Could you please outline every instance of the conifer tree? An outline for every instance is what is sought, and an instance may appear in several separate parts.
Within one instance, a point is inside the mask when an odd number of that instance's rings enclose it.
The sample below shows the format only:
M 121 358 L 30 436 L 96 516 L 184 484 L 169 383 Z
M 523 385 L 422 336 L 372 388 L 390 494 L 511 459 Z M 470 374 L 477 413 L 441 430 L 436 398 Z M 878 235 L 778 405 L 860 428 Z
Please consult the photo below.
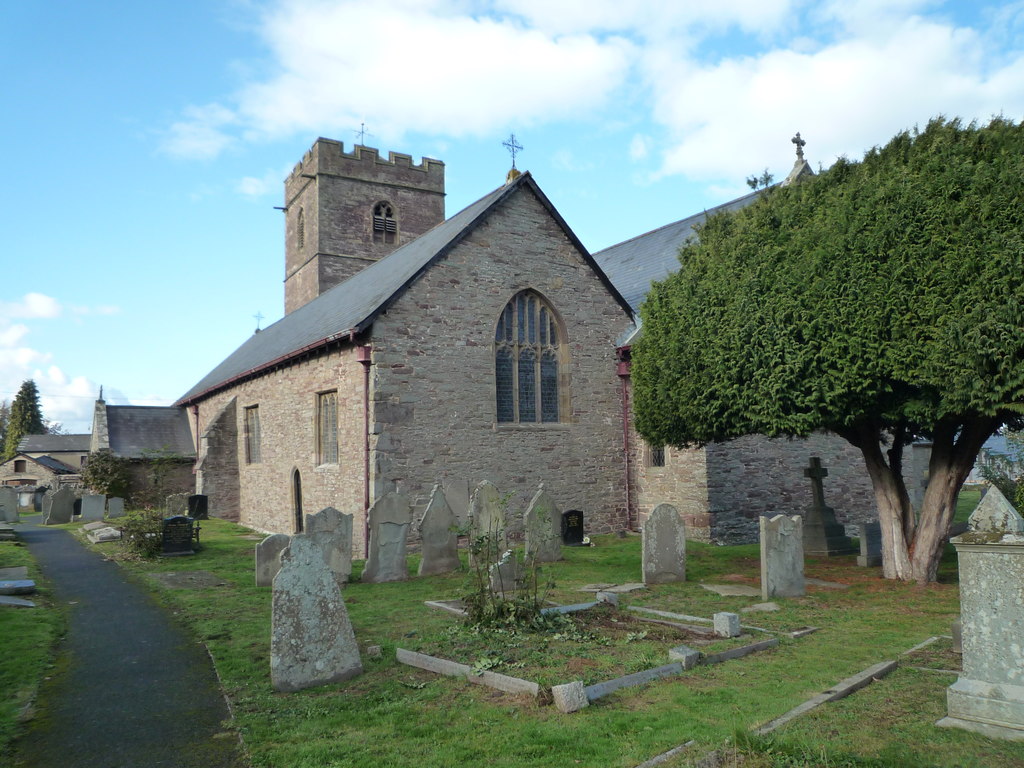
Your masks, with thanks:
M 10 408 L 9 418 L 3 445 L 3 461 L 8 460 L 17 454 L 18 445 L 25 435 L 43 434 L 46 430 L 40 406 L 38 389 L 34 381 L 30 379 L 23 382 Z

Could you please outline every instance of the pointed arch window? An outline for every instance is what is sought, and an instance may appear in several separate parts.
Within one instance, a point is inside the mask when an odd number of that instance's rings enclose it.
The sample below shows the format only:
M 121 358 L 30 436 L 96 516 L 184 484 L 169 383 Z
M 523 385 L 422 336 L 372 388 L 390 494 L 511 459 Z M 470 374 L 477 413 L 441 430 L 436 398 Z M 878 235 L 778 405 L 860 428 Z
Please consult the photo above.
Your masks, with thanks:
M 383 201 L 378 203 L 374 206 L 373 215 L 373 241 L 376 243 L 393 244 L 396 240 L 397 232 L 397 222 L 392 205 Z
M 561 374 L 565 348 L 563 336 L 553 308 L 534 291 L 523 291 L 513 297 L 503 310 L 497 324 L 495 335 L 495 366 L 496 414 L 498 423 L 554 423 L 562 420 L 565 392 Z

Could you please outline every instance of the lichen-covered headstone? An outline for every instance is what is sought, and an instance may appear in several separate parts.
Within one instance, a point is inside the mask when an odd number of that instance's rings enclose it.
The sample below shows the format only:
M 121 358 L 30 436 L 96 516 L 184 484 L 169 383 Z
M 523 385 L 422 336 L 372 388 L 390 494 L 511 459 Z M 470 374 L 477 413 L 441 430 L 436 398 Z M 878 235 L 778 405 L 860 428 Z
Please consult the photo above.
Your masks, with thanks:
M 106 496 L 95 494 L 88 494 L 82 497 L 82 513 L 81 518 L 83 522 L 91 522 L 102 521 L 104 516 L 106 505 Z
M 320 546 L 302 534 L 292 537 L 290 545 L 281 555 L 281 568 L 273 582 L 271 656 L 271 679 L 274 690 L 288 692 L 348 679 L 362 673 L 362 666 L 358 648 L 345 605 L 333 575 L 327 567 Z
M 469 508 L 471 553 L 470 558 L 471 564 L 474 558 L 472 551 L 473 542 L 478 540 L 485 536 L 493 536 L 493 548 L 500 552 L 506 548 L 507 540 L 505 533 L 505 511 L 500 492 L 493 484 L 485 480 L 478 484 L 471 497 Z
M 760 517 L 761 588 L 763 601 L 767 601 L 774 597 L 802 597 L 806 592 L 804 573 L 804 556 L 802 530 L 802 520 L 800 516 L 777 515 L 769 519 L 765 516 Z
M 349 580 L 352 570 L 352 549 L 353 515 L 343 513 L 332 507 L 328 507 L 315 514 L 305 516 L 304 532 L 320 546 L 324 554 L 325 561 L 335 577 L 339 587 L 343 587 Z
M 112 497 L 107 500 L 107 511 L 106 515 L 108 519 L 116 519 L 125 515 L 125 506 L 124 499 L 120 497 Z
M 937 722 L 941 726 L 958 727 L 1002 739 L 1024 740 L 1024 654 L 1022 636 L 1024 628 L 1024 520 L 996 487 L 991 487 L 970 517 L 967 532 L 950 540 L 958 554 L 961 613 L 962 671 L 960 677 L 947 691 L 947 717 Z
M 47 500 L 44 498 L 44 510 L 43 525 L 49 525 L 63 524 L 71 522 L 74 508 L 75 495 L 69 486 L 63 486 L 52 494 L 48 500 L 49 509 L 47 509 Z
M 642 561 L 643 583 L 650 585 L 685 581 L 686 573 L 686 545 L 685 526 L 675 507 L 669 504 L 659 504 L 651 513 L 643 525 L 642 536 Z
M 411 524 L 411 507 L 406 497 L 396 492 L 389 492 L 375 502 L 368 512 L 369 530 L 369 550 L 361 581 L 368 583 L 377 583 L 406 580 L 408 576 L 406 545 L 408 532 Z
M 491 565 L 489 569 L 489 585 L 492 592 L 502 595 L 520 590 L 524 587 L 526 576 L 525 570 L 513 553 L 507 551 L 500 561 Z
M 541 484 L 530 502 L 524 517 L 525 543 L 525 551 L 528 559 L 532 558 L 536 562 L 554 562 L 562 559 L 561 543 L 561 514 L 554 500 Z
M 446 494 L 439 485 L 435 484 L 420 523 L 419 528 L 422 544 L 422 557 L 417 574 L 423 576 L 450 572 L 458 569 L 461 565 L 458 555 L 456 524 L 456 515 L 448 503 Z
M 0 522 L 14 523 L 20 521 L 18 498 L 17 492 L 11 486 L 0 486 Z
M 188 499 L 190 494 L 186 493 L 178 493 L 169 495 L 165 499 L 165 516 L 170 517 L 181 515 L 187 517 L 188 509 Z
M 274 578 L 280 570 L 281 564 L 280 554 L 289 546 L 291 537 L 286 534 L 272 534 L 264 539 L 255 546 L 255 580 L 256 586 L 272 586 Z

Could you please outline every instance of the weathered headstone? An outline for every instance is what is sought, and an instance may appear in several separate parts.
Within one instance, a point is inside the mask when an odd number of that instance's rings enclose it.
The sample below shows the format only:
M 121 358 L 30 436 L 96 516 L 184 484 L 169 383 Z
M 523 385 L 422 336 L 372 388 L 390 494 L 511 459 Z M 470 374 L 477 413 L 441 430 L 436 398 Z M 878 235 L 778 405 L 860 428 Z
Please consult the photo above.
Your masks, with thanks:
M 161 554 L 166 556 L 193 555 L 192 543 L 194 520 L 184 515 L 178 515 L 163 519 L 162 530 L 162 543 Z
M 205 520 L 209 519 L 208 506 L 208 497 L 203 494 L 194 494 L 187 497 L 187 504 L 188 516 L 198 520 Z
M 505 509 L 500 492 L 493 484 L 486 480 L 478 484 L 471 497 L 469 507 L 470 537 L 470 563 L 475 560 L 472 550 L 475 543 L 485 536 L 492 537 L 492 549 L 496 549 L 499 554 L 506 548 L 507 540 L 505 529 Z
M 499 561 L 489 567 L 489 584 L 491 591 L 497 594 L 503 594 L 513 592 L 523 588 L 525 577 L 524 569 L 513 553 L 509 553 Z
M 834 509 L 824 503 L 823 479 L 828 475 L 828 470 L 822 466 L 820 458 L 814 456 L 810 461 L 810 466 L 804 470 L 804 475 L 811 480 L 812 492 L 812 504 L 806 508 L 803 521 L 803 546 L 805 554 L 815 556 L 829 556 L 850 554 L 856 551 L 850 539 L 845 533 L 844 527 L 837 522 Z
M 584 541 L 584 516 L 582 511 L 578 510 L 570 510 L 562 513 L 561 526 L 562 543 L 567 546 L 582 546 Z
M 52 495 L 48 494 L 44 501 L 43 524 L 48 525 L 64 524 L 71 522 L 75 498 L 74 493 L 69 487 L 65 486 L 57 490 Z
M 255 546 L 255 580 L 256 586 L 272 586 L 274 579 L 281 567 L 281 554 L 289 545 L 291 537 L 286 534 L 272 534 L 264 539 Z
M 106 498 L 104 495 L 92 494 L 88 494 L 82 497 L 82 522 L 91 522 L 102 521 L 105 512 L 106 504 Z
M 375 502 L 369 511 L 369 550 L 361 581 L 368 583 L 378 583 L 404 580 L 408 578 L 408 570 L 406 552 L 407 537 L 411 522 L 411 507 L 406 497 L 395 492 L 389 492 Z
M 659 504 L 651 513 L 643 525 L 642 536 L 642 560 L 643 582 L 648 585 L 686 581 L 686 545 L 685 526 L 675 507 L 669 504 Z
M 471 491 L 468 481 L 463 478 L 449 478 L 444 481 L 442 485 L 446 500 L 454 515 L 458 526 L 465 527 L 469 525 L 469 507 Z
M 112 497 L 107 500 L 107 519 L 116 519 L 125 515 L 125 503 L 123 498 L 119 497 Z
M 805 595 L 803 536 L 802 538 L 802 519 L 798 516 L 777 515 L 771 518 L 764 516 L 760 517 L 761 588 L 763 601 L 767 601 L 775 597 L 796 597 Z
M 20 521 L 18 498 L 17 492 L 11 486 L 0 486 L 0 522 L 15 523 Z
M 858 566 L 865 567 L 881 566 L 882 562 L 882 552 L 881 529 L 878 521 L 867 523 L 860 523 L 859 528 L 859 537 L 860 553 L 857 559 Z
M 422 558 L 417 573 L 422 576 L 450 572 L 458 569 L 461 565 L 458 553 L 458 542 L 455 528 L 457 524 L 456 516 L 449 504 L 445 493 L 440 486 L 435 484 L 420 523 L 419 528 L 422 544 Z
M 317 513 L 305 516 L 304 531 L 311 539 L 320 546 L 329 569 L 334 575 L 339 588 L 347 584 L 352 572 L 352 550 L 353 518 L 352 514 L 345 514 L 332 507 L 327 507 Z
M 345 605 L 334 577 L 327 567 L 320 546 L 303 534 L 292 537 L 289 546 L 281 555 L 281 568 L 273 582 L 271 656 L 271 671 L 272 685 L 275 690 L 288 692 L 348 679 L 363 672 L 358 647 Z
M 561 514 L 554 500 L 541 484 L 529 505 L 524 517 L 525 549 L 527 560 L 531 558 L 536 562 L 554 562 L 562 559 Z
M 947 691 L 947 717 L 938 721 L 938 725 L 976 731 L 991 737 L 1024 741 L 1024 655 L 1021 651 L 1021 632 L 1024 620 L 1024 520 L 994 485 L 987 492 L 969 519 L 969 531 L 951 540 L 958 553 L 961 612 L 962 670 L 959 678 Z
M 165 500 L 165 513 L 167 517 L 182 516 L 187 515 L 188 511 L 188 499 L 190 494 L 186 493 L 175 493 L 167 496 Z

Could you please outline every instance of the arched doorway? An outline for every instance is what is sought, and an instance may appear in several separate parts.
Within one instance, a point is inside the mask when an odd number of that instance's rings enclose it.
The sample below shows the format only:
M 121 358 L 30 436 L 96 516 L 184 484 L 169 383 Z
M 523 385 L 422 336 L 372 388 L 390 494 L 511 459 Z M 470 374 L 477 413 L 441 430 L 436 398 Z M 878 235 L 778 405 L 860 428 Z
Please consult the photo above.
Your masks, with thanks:
M 294 527 L 294 533 L 302 533 L 304 528 L 303 521 L 302 492 L 300 472 L 296 469 L 292 470 L 292 488 Z

